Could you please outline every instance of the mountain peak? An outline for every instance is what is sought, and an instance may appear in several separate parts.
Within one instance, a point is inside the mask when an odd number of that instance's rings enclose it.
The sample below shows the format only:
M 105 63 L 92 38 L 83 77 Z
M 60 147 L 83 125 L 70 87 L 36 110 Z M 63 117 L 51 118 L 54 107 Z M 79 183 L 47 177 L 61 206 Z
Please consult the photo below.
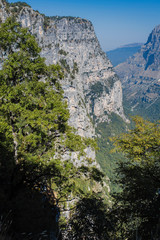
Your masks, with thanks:
M 160 92 L 160 82 L 158 81 L 160 78 L 160 25 L 157 25 L 150 34 L 146 43 L 142 46 L 140 51 L 127 60 L 126 62 L 122 63 L 115 68 L 117 73 L 120 77 L 122 81 L 124 93 L 126 99 L 130 105 L 132 109 L 136 110 L 138 114 L 142 114 L 143 111 L 143 116 L 147 116 L 155 120 L 160 117 L 160 111 L 158 106 L 159 102 Z M 150 109 L 152 109 L 152 114 L 147 115 Z

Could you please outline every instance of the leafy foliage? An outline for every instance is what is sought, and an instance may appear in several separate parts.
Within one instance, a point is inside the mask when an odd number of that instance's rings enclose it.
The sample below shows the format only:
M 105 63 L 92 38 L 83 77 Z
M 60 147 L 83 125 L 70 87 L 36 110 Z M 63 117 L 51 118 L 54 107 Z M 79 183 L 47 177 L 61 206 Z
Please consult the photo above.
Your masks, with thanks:
M 0 191 L 1 215 L 5 218 L 11 210 L 12 213 L 11 218 L 12 226 L 10 227 L 16 234 L 20 234 L 25 231 L 31 231 L 38 235 L 40 230 L 54 231 L 58 231 L 58 226 L 56 220 L 56 209 L 60 207 L 59 202 L 65 201 L 70 197 L 74 195 L 83 195 L 83 191 L 79 187 L 77 183 L 84 175 L 83 171 L 74 164 L 74 159 L 70 160 L 70 153 L 76 152 L 78 158 L 86 156 L 84 149 L 89 146 L 94 149 L 95 144 L 93 140 L 89 139 L 85 139 L 75 134 L 75 130 L 68 125 L 69 113 L 66 102 L 63 99 L 63 92 L 58 80 L 63 78 L 63 73 L 59 65 L 53 65 L 47 66 L 44 59 L 40 57 L 40 49 L 33 36 L 31 36 L 27 29 L 22 28 L 10 18 L 0 26 L 0 40 L 2 69 L 0 71 L 0 151 L 1 157 L 0 161 L 0 181 L 1 186 Z M 89 165 L 91 161 L 86 158 L 88 174 L 88 178 L 92 178 L 97 181 L 101 181 L 102 175 Z M 21 235 L 16 235 L 14 239 L 23 239 Z M 64 153 L 68 156 L 68 160 L 63 160 Z M 25 209 L 31 209 L 28 215 Z M 36 225 L 31 223 L 37 219 Z
M 124 134 L 119 137 L 114 139 L 117 149 L 123 152 L 128 159 L 126 162 L 120 162 L 117 172 L 118 174 L 117 180 L 121 186 L 122 191 L 114 195 L 115 203 L 113 213 L 117 222 L 117 229 L 120 229 L 118 239 L 133 239 L 136 237 L 143 240 L 148 239 L 158 239 L 160 235 L 160 228 L 159 224 L 160 214 L 159 210 L 160 198 L 159 192 L 160 186 L 160 123 L 152 123 L 141 118 L 138 117 L 134 118 L 135 128 L 128 133 Z
M 103 202 L 102 198 L 93 195 L 84 198 L 79 201 L 76 206 L 76 209 L 74 213 L 71 217 L 67 227 L 68 227 L 68 234 L 67 239 L 71 239 L 69 240 L 75 239 L 79 240 L 80 239 L 92 239 L 101 240 L 106 239 L 104 240 L 110 239 L 109 237 L 109 233 L 112 229 L 112 227 L 107 215 L 107 207 Z

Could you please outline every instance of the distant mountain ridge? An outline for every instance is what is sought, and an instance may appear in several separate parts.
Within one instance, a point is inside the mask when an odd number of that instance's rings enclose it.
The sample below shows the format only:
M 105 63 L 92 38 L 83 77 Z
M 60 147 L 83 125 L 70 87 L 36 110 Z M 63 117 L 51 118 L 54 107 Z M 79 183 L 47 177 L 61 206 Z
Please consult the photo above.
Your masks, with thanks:
M 132 112 L 133 112 L 151 120 L 155 120 L 160 119 L 160 80 L 159 82 L 160 76 L 160 25 L 156 26 L 149 36 L 147 42 L 142 46 L 140 51 L 124 62 L 115 67 L 117 73 L 121 79 L 123 87 L 124 98 L 128 108 L 131 108 Z
M 136 47 L 140 47 L 145 43 L 130 43 L 132 44 L 128 44 L 118 47 L 121 48 L 126 48 L 131 47 L 129 48 Z
M 111 51 L 106 52 L 108 57 L 111 61 L 114 67 L 121 63 L 126 61 L 129 57 L 133 56 L 136 52 L 138 52 L 143 44 L 141 43 L 131 43 L 133 44 L 128 44 L 117 48 L 113 50 L 109 50 Z

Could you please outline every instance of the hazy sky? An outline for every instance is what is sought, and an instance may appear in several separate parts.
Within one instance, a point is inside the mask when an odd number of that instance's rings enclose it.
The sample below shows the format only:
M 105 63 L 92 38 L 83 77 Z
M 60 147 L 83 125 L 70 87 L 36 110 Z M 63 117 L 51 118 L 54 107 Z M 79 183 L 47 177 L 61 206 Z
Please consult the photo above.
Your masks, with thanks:
M 85 18 L 89 20 L 93 23 L 95 30 L 97 36 L 104 51 L 108 50 L 113 49 L 122 45 L 139 42 L 146 42 L 149 34 L 156 25 L 160 24 L 160 0 L 94 0 L 27 0 L 23 0 L 27 3 L 34 9 L 48 16 L 72 16 Z M 15 1 L 9 1 L 10 2 L 17 2 Z

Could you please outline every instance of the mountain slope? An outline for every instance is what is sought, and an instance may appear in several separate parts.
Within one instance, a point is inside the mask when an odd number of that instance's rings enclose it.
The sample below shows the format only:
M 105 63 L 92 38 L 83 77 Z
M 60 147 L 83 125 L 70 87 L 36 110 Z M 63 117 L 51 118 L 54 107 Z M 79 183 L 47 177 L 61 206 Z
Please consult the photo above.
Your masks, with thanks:
M 113 50 L 106 52 L 108 57 L 111 61 L 114 67 L 121 63 L 126 61 L 128 58 L 132 56 L 139 51 L 142 45 L 141 43 L 134 43 L 136 44 L 131 44 L 123 46 Z
M 156 120 L 160 118 L 160 110 L 159 106 L 160 100 L 160 45 L 160 25 L 155 28 L 149 36 L 147 42 L 142 47 L 140 51 L 130 58 L 125 62 L 119 65 L 115 68 L 117 73 L 121 79 L 123 87 L 124 95 L 124 99 L 128 108 L 130 108 L 134 114 L 139 114 L 151 120 Z
M 18 3 L 10 4 L 5 1 L 0 0 L 1 7 L 0 10 L 0 18 L 3 23 L 7 17 L 11 15 L 21 22 L 23 27 L 28 27 L 31 33 L 36 36 L 40 46 L 42 49 L 41 56 L 46 58 L 46 64 L 59 63 L 64 68 L 65 78 L 61 82 L 64 92 L 64 98 L 68 103 L 70 114 L 70 118 L 69 123 L 77 129 L 77 133 L 85 137 L 95 137 L 95 127 L 91 121 L 98 122 L 108 121 L 109 117 L 108 116 L 113 112 L 125 119 L 122 103 L 122 92 L 121 83 L 114 70 L 111 63 L 102 50 L 96 37 L 92 23 L 85 19 L 70 17 L 47 17 L 34 10 L 29 6 L 24 3 Z M 95 152 L 90 149 L 87 149 L 87 154 L 89 158 L 95 159 Z

